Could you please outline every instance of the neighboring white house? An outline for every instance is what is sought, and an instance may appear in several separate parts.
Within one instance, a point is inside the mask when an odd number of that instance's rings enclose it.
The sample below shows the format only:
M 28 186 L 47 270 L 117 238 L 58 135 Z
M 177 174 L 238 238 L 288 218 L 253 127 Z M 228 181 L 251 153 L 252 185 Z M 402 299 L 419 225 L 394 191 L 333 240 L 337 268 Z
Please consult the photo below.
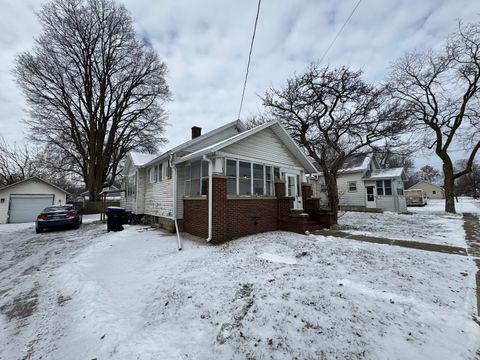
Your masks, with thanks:
M 415 189 L 420 189 L 425 191 L 429 199 L 443 199 L 444 197 L 444 189 L 441 187 L 430 183 L 425 181 L 419 181 L 413 185 L 408 188 L 408 190 Z
M 402 213 L 407 211 L 406 203 L 404 195 L 404 182 L 407 178 L 403 168 L 397 168 L 381 169 L 373 154 L 362 154 L 351 158 L 344 165 L 338 174 L 337 183 L 339 195 L 339 204 L 341 208 L 348 210 L 364 210 L 370 208 L 376 208 L 388 211 Z M 316 178 L 310 177 L 313 194 L 321 199 L 322 205 L 327 203 L 325 180 L 319 172 Z
M 106 199 L 104 200 L 109 201 L 120 201 L 121 199 L 121 191 L 117 187 L 112 185 L 112 186 L 102 188 L 102 192 L 107 192 Z M 83 201 L 89 201 L 89 192 L 88 190 L 80 194 L 82 202 Z
M 248 130 L 242 122 L 238 120 L 201 135 L 201 128 L 192 127 L 192 139 L 160 155 L 128 153 L 124 169 L 124 183 L 125 195 L 122 199 L 122 205 L 134 214 L 145 216 L 150 223 L 158 224 L 173 231 L 175 219 L 181 223 L 186 231 L 199 236 L 214 237 L 221 241 L 244 234 L 279 229 L 279 210 L 284 204 L 277 201 L 275 190 L 275 180 L 282 183 L 278 191 L 284 193 L 288 201 L 287 208 L 303 208 L 301 183 L 305 180 L 305 173 L 316 172 L 316 168 L 279 123 L 273 121 Z M 208 186 L 212 187 L 213 196 L 207 201 Z
M 53 205 L 64 205 L 66 201 L 67 192 L 64 190 L 48 182 L 37 177 L 32 177 L 0 189 L 0 224 L 9 223 L 34 222 L 38 213 L 46 207 Z

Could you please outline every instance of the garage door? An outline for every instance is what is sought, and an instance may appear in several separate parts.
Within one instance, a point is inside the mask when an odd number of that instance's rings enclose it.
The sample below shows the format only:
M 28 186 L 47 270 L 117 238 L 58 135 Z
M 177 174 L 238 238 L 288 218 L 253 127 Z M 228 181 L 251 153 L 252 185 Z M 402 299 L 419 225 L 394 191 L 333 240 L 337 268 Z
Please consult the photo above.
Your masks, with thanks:
M 51 206 L 54 198 L 53 195 L 37 196 L 13 196 L 12 194 L 10 201 L 10 213 L 9 222 L 12 223 L 33 222 L 36 220 L 36 216 L 46 207 Z

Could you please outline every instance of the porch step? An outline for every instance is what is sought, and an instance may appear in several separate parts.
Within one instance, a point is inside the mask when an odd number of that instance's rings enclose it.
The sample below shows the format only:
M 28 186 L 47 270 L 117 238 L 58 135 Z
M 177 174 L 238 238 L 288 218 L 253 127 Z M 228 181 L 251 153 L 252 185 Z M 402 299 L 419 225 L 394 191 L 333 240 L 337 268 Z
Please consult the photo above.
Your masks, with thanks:
M 290 209 L 290 214 L 298 214 L 296 215 L 300 214 L 305 213 L 305 210 L 301 209 Z

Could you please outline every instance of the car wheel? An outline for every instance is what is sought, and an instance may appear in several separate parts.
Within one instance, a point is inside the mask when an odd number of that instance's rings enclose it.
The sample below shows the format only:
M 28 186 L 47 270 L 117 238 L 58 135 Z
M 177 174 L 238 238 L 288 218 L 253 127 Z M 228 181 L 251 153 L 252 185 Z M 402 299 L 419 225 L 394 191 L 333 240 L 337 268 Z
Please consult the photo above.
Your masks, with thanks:
M 73 224 L 73 229 L 76 229 L 74 230 L 79 229 L 80 225 L 81 224 L 75 224 L 74 226 Z
M 37 228 L 35 229 L 37 234 L 40 233 L 44 232 L 43 231 L 43 229 Z

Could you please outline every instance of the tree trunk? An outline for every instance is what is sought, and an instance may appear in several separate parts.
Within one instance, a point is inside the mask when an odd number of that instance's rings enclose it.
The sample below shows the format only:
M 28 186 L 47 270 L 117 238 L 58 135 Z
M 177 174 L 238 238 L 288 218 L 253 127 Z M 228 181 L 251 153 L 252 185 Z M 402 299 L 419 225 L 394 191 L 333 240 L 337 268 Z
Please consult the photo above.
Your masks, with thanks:
M 456 213 L 455 206 L 454 178 L 454 174 L 453 165 L 450 159 L 444 159 L 443 165 L 444 179 L 445 201 L 445 211 L 449 213 Z
M 325 177 L 325 182 L 327 189 L 327 193 L 328 205 L 330 209 L 334 215 L 334 224 L 338 224 L 338 218 L 339 202 L 338 191 L 337 180 L 336 175 L 329 173 L 324 171 Z

